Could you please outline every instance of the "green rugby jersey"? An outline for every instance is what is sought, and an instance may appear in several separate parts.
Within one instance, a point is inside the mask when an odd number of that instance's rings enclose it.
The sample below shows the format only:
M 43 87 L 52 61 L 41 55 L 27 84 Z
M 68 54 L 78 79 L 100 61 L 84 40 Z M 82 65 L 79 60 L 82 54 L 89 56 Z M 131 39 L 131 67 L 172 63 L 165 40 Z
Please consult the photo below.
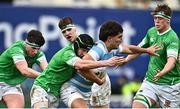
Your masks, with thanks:
M 72 78 L 73 72 L 75 72 L 74 65 L 76 61 L 80 59 L 80 58 L 76 56 L 72 44 L 68 44 L 68 45 L 60 50 L 53 56 L 48 65 L 48 66 L 40 76 L 35 80 L 34 84 L 40 86 L 46 90 L 46 91 L 51 93 L 55 95 L 56 96 L 58 96 L 60 92 L 59 91 L 61 86 L 67 81 L 71 78 Z
M 38 52 L 35 56 L 36 57 L 30 57 L 27 55 L 24 45 L 25 47 L 25 42 L 23 41 L 18 41 L 16 42 L 2 53 L 0 56 L 0 82 L 4 82 L 11 85 L 16 85 L 22 83 L 26 78 L 25 76 L 21 74 L 21 73 L 16 67 L 15 63 L 22 60 L 26 60 L 28 64 L 28 68 L 29 67 L 31 68 L 34 63 L 39 64 L 41 60 L 41 59 L 45 59 L 45 56 L 43 52 L 41 51 Z
M 158 70 L 162 70 L 167 62 L 167 58 L 170 56 L 174 57 L 177 59 L 178 55 L 178 51 L 180 46 L 179 44 L 179 40 L 177 35 L 170 27 L 168 30 L 161 34 L 158 34 L 157 28 L 153 27 L 149 29 L 146 35 L 142 41 L 139 45 L 141 47 L 146 48 L 155 44 L 159 45 L 161 49 L 156 52 L 161 56 L 150 56 L 150 62 L 149 60 L 148 70 L 147 70 L 145 78 L 149 81 L 158 84 L 175 84 L 180 82 L 180 69 L 178 68 L 179 64 L 177 60 L 176 62 L 175 67 L 169 72 L 163 76 L 157 81 L 153 81 L 153 77 L 156 75 L 157 71 Z

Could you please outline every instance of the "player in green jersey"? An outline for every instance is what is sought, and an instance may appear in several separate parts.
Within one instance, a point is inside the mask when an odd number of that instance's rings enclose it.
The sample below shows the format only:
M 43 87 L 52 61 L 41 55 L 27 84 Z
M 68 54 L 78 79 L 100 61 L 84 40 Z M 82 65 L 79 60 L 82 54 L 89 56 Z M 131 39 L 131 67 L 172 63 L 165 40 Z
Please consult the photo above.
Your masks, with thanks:
M 179 69 L 180 67 L 180 46 L 179 49 L 179 54 L 178 58 L 179 64 Z M 180 45 L 180 40 L 179 42 L 179 47 Z
M 145 78 L 141 86 L 141 87 L 134 98 L 132 106 L 134 108 L 148 108 L 152 107 L 158 103 L 160 107 L 165 108 L 179 108 L 180 106 L 180 69 L 177 67 L 179 66 L 178 59 L 178 51 L 180 46 L 179 44 L 179 40 L 177 35 L 173 30 L 170 25 L 171 18 L 172 14 L 171 10 L 169 6 L 165 4 L 161 4 L 156 7 L 152 12 L 155 27 L 150 28 L 142 41 L 139 45 L 141 47 L 145 48 L 155 44 L 159 45 L 162 48 L 156 52 L 160 55 L 159 57 L 151 56 L 150 55 L 150 59 L 148 69 L 146 73 Z M 129 55 L 126 60 L 127 62 L 137 57 L 139 55 Z
M 44 45 L 45 41 L 41 32 L 36 30 L 30 30 L 32 31 L 28 32 L 27 37 L 25 41 L 18 41 L 16 42 L 3 52 L 0 56 L 0 100 L 3 100 L 9 109 L 10 108 L 24 108 L 24 98 L 22 90 L 20 84 L 27 78 L 36 78 L 39 74 L 40 73 L 32 69 L 33 64 L 38 64 L 43 71 L 47 65 L 46 57 L 42 51 L 40 51 L 40 47 Z
M 65 47 L 58 51 L 52 58 L 49 63 L 47 68 L 44 71 L 35 81 L 33 86 L 31 90 L 31 103 L 32 107 L 36 108 L 49 107 L 56 107 L 60 93 L 60 89 L 63 84 L 71 78 L 72 78 L 73 73 L 77 70 L 85 70 L 93 68 L 108 66 L 116 66 L 120 63 L 124 61 L 124 58 L 118 57 L 114 57 L 108 60 L 101 61 L 83 60 L 79 57 L 77 57 L 73 46 L 76 41 L 76 39 L 79 39 L 77 33 L 76 35 L 76 30 L 74 25 L 70 17 L 67 17 L 60 20 L 59 26 L 64 36 L 70 43 Z M 88 79 L 97 83 L 98 84 L 103 84 L 105 79 L 101 79 L 93 73 L 89 72 L 88 72 L 81 74 L 84 76 Z M 87 42 L 81 42 L 83 43 L 85 47 L 92 47 L 92 45 L 88 44 L 88 40 L 85 41 Z

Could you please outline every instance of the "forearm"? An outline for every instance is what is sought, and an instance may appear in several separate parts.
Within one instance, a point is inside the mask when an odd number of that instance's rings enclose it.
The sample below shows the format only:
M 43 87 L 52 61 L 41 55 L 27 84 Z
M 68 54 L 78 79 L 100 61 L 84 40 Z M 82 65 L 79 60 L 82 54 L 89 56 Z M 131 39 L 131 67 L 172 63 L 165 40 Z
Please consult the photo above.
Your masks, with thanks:
M 17 63 L 16 62 L 16 67 L 21 73 L 23 75 L 30 78 L 36 78 L 40 73 L 36 71 L 31 68 L 29 68 L 26 61 L 21 61 Z
M 75 67 L 77 69 L 93 69 L 94 68 L 105 67 L 109 65 L 108 62 L 109 61 L 103 60 L 105 61 L 100 61 L 86 60 L 83 60 L 76 62 Z
M 24 68 L 26 69 L 21 69 L 21 74 L 29 78 L 37 78 L 35 77 L 39 76 L 40 72 L 38 72 L 30 68 Z
M 167 60 L 167 62 L 164 67 L 161 71 L 162 76 L 169 72 L 170 71 L 174 68 L 176 59 L 173 57 L 169 57 Z
M 101 85 L 103 82 L 95 73 L 90 71 L 91 70 L 80 70 L 79 73 L 84 77 L 89 80 L 98 84 L 99 85 Z
M 46 61 L 44 61 L 39 64 L 41 65 L 39 65 L 42 71 L 46 69 L 45 68 L 48 66 L 48 62 Z
M 146 48 L 142 48 L 132 45 L 127 45 L 127 49 L 126 49 L 125 53 L 132 54 L 136 54 L 139 53 L 137 54 L 146 53 L 148 52 Z
M 126 60 L 126 63 L 138 57 L 140 54 L 134 54 L 132 55 L 128 55 L 125 60 Z

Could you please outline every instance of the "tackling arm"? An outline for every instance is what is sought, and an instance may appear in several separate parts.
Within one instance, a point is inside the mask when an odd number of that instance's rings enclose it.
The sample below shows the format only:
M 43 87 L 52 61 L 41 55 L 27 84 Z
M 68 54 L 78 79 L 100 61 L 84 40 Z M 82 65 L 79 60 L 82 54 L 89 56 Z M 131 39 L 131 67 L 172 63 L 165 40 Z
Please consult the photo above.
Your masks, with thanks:
M 87 79 L 96 83 L 99 85 L 103 84 L 105 80 L 105 77 L 104 79 L 100 79 L 95 73 L 95 72 L 90 71 L 92 70 L 79 70 L 79 73 Z M 89 59 L 89 60 L 93 61 L 93 59 L 90 55 L 86 54 L 83 58 L 85 60 Z
M 124 62 L 125 59 L 122 57 L 113 57 L 107 60 L 97 61 L 95 61 L 87 58 L 89 57 L 86 55 L 84 58 L 83 56 L 83 60 L 78 60 L 75 64 L 75 68 L 78 69 L 90 69 L 102 67 L 113 66 L 115 66 L 120 65 L 118 64 Z

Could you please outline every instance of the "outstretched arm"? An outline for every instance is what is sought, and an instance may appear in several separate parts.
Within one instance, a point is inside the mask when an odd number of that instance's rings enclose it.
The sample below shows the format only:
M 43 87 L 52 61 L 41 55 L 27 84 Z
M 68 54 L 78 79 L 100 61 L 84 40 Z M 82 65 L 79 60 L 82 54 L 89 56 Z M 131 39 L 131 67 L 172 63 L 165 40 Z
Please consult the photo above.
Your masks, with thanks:
M 122 66 L 126 64 L 130 61 L 138 57 L 139 56 L 141 55 L 139 54 L 129 54 L 125 59 L 125 61 L 121 64 L 118 65 L 121 66 Z
M 92 72 L 91 70 L 79 70 L 79 73 L 84 77 L 89 80 L 98 84 L 99 85 L 103 84 L 105 80 L 104 78 L 104 80 L 98 77 L 95 73 L 96 72 Z M 95 62 L 91 56 L 87 54 L 85 55 L 87 56 L 82 57 L 85 59 L 83 61 L 89 60 L 90 61 L 94 61 Z
M 75 64 L 75 68 L 78 69 L 90 69 L 102 67 L 112 66 L 116 66 L 120 63 L 124 62 L 125 59 L 122 57 L 113 57 L 107 60 L 97 61 L 91 60 L 86 57 L 86 56 L 82 59 L 84 60 L 78 60 Z
M 133 55 L 128 55 L 125 60 L 125 62 L 128 62 L 138 57 L 139 56 L 141 55 L 139 54 L 131 54 Z
M 159 46 L 155 45 L 154 45 L 147 48 L 141 48 L 137 46 L 131 45 L 122 45 L 123 49 L 123 51 L 121 52 L 128 54 L 138 54 L 136 53 L 140 54 L 143 53 L 147 53 L 151 55 L 160 56 L 156 53 L 155 52 L 160 49 Z
M 99 85 L 103 84 L 105 81 L 105 77 L 101 77 L 101 78 L 95 74 L 96 73 L 91 70 L 80 70 L 79 73 L 87 79 L 98 84 Z M 112 66 L 113 65 L 116 65 L 122 61 L 124 61 L 124 58 L 120 58 L 119 57 L 120 61 L 117 61 L 116 63 L 116 60 L 113 59 L 115 59 L 117 58 L 118 59 L 117 57 L 115 57 L 109 60 L 105 61 L 101 61 L 103 62 L 103 64 L 107 64 L 108 65 L 108 61 L 110 61 L 110 62 L 111 63 L 112 60 L 112 64 L 113 62 Z M 89 61 L 87 60 L 95 62 L 100 62 L 100 61 L 94 61 L 94 59 L 88 54 L 86 54 L 83 58 L 84 61 Z M 105 66 L 101 66 L 100 63 L 99 64 L 97 63 L 98 66 L 104 67 Z M 115 61 L 115 62 L 115 63 L 114 64 L 113 60 Z M 110 64 L 109 64 L 110 66 L 111 64 Z

